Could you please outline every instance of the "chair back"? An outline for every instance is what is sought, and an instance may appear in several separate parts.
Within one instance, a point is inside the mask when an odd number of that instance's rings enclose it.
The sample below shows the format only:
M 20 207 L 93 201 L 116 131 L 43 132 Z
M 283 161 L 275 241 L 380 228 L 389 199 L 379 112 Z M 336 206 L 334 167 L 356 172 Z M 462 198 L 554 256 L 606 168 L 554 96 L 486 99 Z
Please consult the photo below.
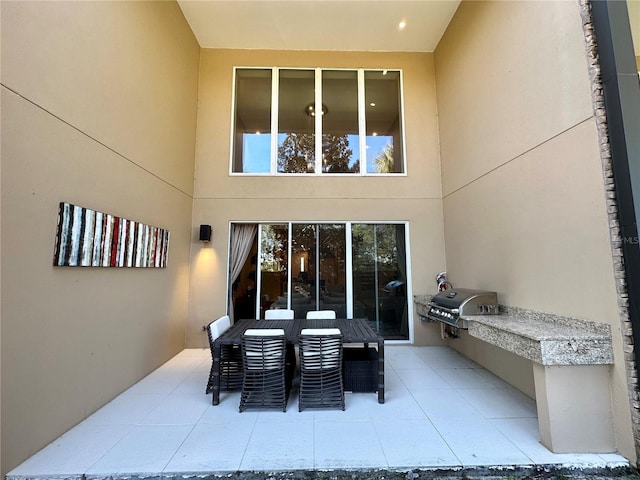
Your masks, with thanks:
M 270 309 L 265 311 L 265 319 L 294 319 L 294 310 L 290 309 Z
M 277 408 L 286 411 L 287 400 L 291 385 L 291 377 L 287 375 L 286 351 L 287 347 L 284 329 L 270 329 L 247 329 L 242 338 L 242 352 L 244 372 L 244 376 L 239 408 L 240 413 L 247 408 Z
M 283 369 L 285 364 L 285 354 L 286 344 L 285 333 L 283 329 L 247 329 L 244 334 L 242 339 L 243 359 L 243 364 L 246 371 Z
M 311 370 L 342 369 L 343 343 L 343 336 L 338 328 L 320 328 L 318 329 L 303 329 L 300 334 L 299 338 L 300 356 L 300 366 L 301 370 Z
M 233 390 L 241 387 L 243 377 L 241 351 L 238 346 L 230 345 L 221 345 L 218 358 L 219 362 L 218 373 L 220 380 L 220 388 L 223 390 Z M 230 328 L 231 324 L 229 315 L 225 315 L 209 323 L 206 328 L 208 336 L 212 360 L 212 364 L 206 389 L 206 393 L 210 393 L 213 389 L 216 370 L 214 367 L 215 360 L 214 343 L 217 338 Z
M 300 362 L 300 382 L 298 407 L 300 412 L 306 408 L 336 408 L 345 409 L 345 405 L 342 370 L 343 350 L 343 336 L 338 328 L 326 328 L 324 329 L 303 329 L 299 336 Z
M 214 334 L 214 340 L 223 333 L 230 328 L 231 324 L 229 315 L 225 315 L 212 322 L 212 334 Z
M 213 320 L 207 325 L 206 330 L 208 337 L 209 343 L 211 348 L 213 348 L 213 341 L 219 336 L 217 332 L 217 328 L 215 325 L 215 320 Z
M 336 319 L 336 312 L 333 310 L 319 310 L 315 311 L 308 311 L 306 314 L 306 318 L 309 319 Z

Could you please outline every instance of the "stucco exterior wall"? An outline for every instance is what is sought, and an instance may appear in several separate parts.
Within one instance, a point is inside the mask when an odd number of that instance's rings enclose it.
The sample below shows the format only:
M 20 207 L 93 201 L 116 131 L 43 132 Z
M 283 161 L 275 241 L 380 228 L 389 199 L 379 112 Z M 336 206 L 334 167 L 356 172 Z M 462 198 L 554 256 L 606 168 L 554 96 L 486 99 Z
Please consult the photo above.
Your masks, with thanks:
M 229 222 L 279 221 L 299 220 L 304 221 L 410 221 L 411 269 L 414 293 L 433 292 L 435 275 L 444 268 L 444 250 L 435 85 L 432 54 L 230 50 L 203 50 L 201 63 L 196 162 L 196 177 L 194 189 L 194 225 L 209 224 L 213 226 L 213 239 L 210 245 L 199 245 L 194 227 L 190 299 L 190 313 L 187 331 L 187 346 L 205 346 L 207 341 L 201 326 L 226 312 Z M 326 176 L 267 176 L 229 175 L 233 66 L 254 66 L 403 69 L 407 175 L 395 177 Z M 439 342 L 439 331 L 432 325 L 421 325 L 419 320 L 415 326 L 415 343 Z
M 611 370 L 611 390 L 617 449 L 628 458 L 635 459 L 610 245 L 604 186 L 579 6 L 577 2 L 463 2 L 435 54 L 440 127 L 445 237 L 448 273 L 454 285 L 498 291 L 499 303 L 592 320 L 611 325 L 616 363 Z M 528 366 L 523 366 L 523 375 L 531 375 Z
M 2 347 L 2 475 L 183 349 L 187 302 L 199 48 L 178 6 L 172 2 L 10 2 L 2 2 Z M 168 268 L 164 269 L 68 268 L 52 267 L 58 207 L 61 200 L 171 230 Z

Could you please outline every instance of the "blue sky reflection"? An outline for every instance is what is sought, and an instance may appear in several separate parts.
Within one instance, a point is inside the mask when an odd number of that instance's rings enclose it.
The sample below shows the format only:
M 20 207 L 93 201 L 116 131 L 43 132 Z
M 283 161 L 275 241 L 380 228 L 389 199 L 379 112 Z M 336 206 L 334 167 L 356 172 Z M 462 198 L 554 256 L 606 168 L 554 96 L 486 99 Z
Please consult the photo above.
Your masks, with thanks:
M 248 173 L 270 173 L 270 162 L 271 134 L 267 133 L 243 133 L 243 172 Z M 366 138 L 367 152 L 367 173 L 378 173 L 374 160 L 379 153 L 382 152 L 387 144 L 393 144 L 393 137 L 381 135 L 376 136 L 370 135 Z M 359 150 L 358 135 L 348 135 L 349 146 L 355 152 L 349 163 L 350 168 L 359 160 Z M 282 138 L 286 137 L 283 133 Z

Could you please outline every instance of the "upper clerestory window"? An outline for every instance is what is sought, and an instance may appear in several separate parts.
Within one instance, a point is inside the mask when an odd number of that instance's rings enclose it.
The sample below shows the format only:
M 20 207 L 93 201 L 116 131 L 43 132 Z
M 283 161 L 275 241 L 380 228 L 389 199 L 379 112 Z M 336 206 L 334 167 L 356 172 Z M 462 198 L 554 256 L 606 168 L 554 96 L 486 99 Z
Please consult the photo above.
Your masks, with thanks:
M 312 174 L 319 175 L 342 174 L 368 175 L 405 173 L 401 74 L 400 70 L 255 68 L 235 68 L 233 119 L 233 129 L 231 145 L 231 173 L 256 174 Z

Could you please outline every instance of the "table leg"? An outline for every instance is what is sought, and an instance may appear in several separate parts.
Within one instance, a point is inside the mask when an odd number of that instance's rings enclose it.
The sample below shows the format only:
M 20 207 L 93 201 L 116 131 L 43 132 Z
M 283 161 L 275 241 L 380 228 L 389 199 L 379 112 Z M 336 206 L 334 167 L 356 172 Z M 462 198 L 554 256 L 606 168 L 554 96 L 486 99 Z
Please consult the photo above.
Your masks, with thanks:
M 221 366 L 221 345 L 218 343 L 214 343 L 213 368 L 213 375 L 212 398 L 212 405 L 218 405 L 220 398 L 220 386 L 221 374 L 220 370 Z
M 380 339 L 378 342 L 378 389 L 378 403 L 384 403 L 384 340 Z

